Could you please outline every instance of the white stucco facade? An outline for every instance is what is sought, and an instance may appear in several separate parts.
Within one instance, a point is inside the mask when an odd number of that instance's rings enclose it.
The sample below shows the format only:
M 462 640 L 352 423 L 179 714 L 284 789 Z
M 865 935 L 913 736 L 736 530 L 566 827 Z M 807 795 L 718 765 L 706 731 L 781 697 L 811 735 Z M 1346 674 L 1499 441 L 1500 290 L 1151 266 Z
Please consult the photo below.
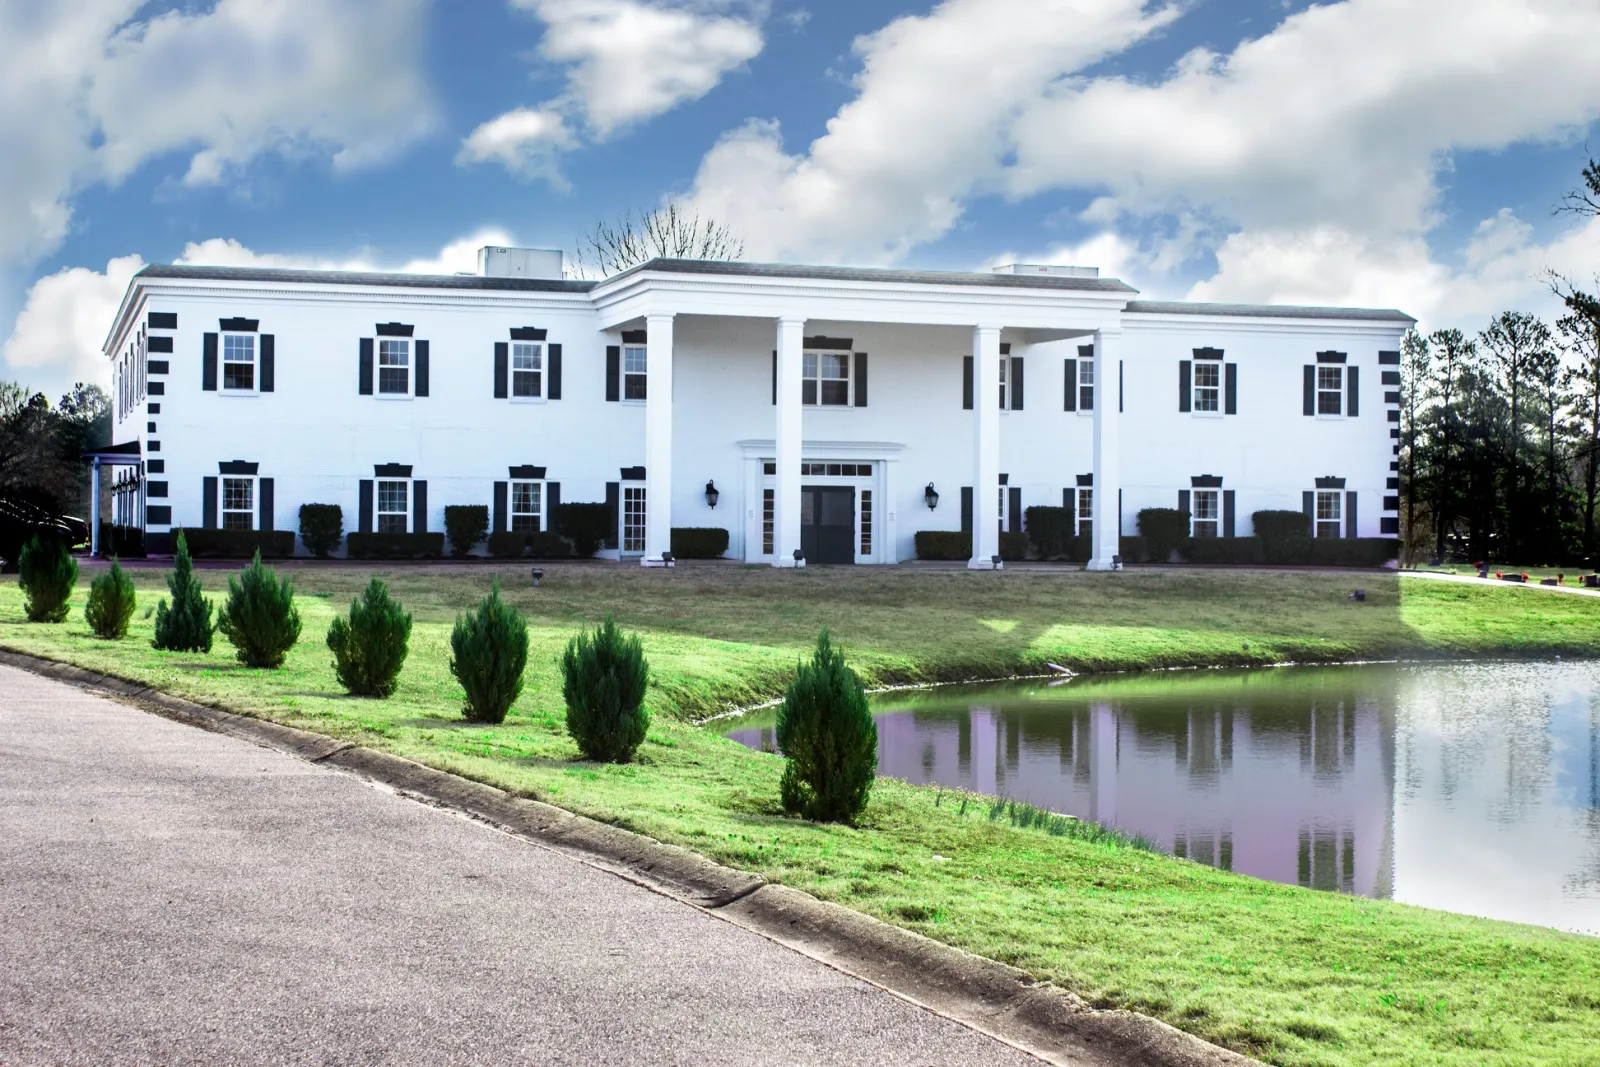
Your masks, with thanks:
M 160 545 L 171 528 L 242 523 L 218 479 L 252 478 L 251 523 L 294 531 L 301 503 L 341 504 L 347 527 L 442 531 L 446 505 L 489 504 L 496 528 L 512 523 L 507 483 L 538 483 L 539 526 L 549 523 L 549 502 L 612 502 L 619 527 L 609 553 L 659 562 L 674 527 L 725 527 L 732 557 L 784 566 L 797 560 L 884 563 L 912 558 L 917 530 L 973 530 L 972 567 L 991 566 L 1002 529 L 1020 529 L 1022 508 L 1077 503 L 1093 482 L 1092 567 L 1110 567 L 1140 508 L 1189 506 L 1208 533 L 1248 535 L 1253 510 L 1304 507 L 1308 493 L 1337 493 L 1339 536 L 1381 537 L 1393 533 L 1396 353 L 1410 319 L 1395 311 L 1153 304 L 1111 278 L 964 274 L 656 261 L 602 282 L 191 267 L 149 267 L 133 279 L 106 343 L 114 368 L 115 443 L 139 442 L 144 464 L 118 515 Z M 407 482 L 407 510 L 396 512 L 397 489 L 373 490 L 386 472 Z

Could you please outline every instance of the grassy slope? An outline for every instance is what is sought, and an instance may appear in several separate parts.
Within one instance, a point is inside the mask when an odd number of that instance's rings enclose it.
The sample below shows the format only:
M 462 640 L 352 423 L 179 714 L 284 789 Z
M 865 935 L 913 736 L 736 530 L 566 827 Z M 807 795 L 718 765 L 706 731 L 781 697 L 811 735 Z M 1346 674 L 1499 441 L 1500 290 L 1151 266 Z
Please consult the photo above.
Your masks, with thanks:
M 644 574 L 607 568 L 547 568 L 545 587 L 512 594 L 529 617 L 533 646 L 526 694 L 503 727 L 460 724 L 459 694 L 447 671 L 448 620 L 488 586 L 487 570 L 396 570 L 393 589 L 418 614 L 412 652 L 397 698 L 383 703 L 339 696 L 320 637 L 370 571 L 302 570 L 306 630 L 283 672 L 238 668 L 223 642 L 207 657 L 152 652 L 147 618 L 124 643 L 96 642 L 76 614 L 64 627 L 26 626 L 15 586 L 0 589 L 0 643 L 139 679 L 187 696 L 374 745 L 674 842 L 1054 980 L 1096 1002 L 1143 1009 L 1208 1038 L 1279 1064 L 1581 1064 L 1600 1046 L 1600 942 L 1549 931 L 1280 886 L 1120 847 L 1084 843 L 990 822 L 983 806 L 894 781 L 881 782 L 861 827 L 813 826 L 783 817 L 774 806 L 780 762 L 675 720 L 677 716 L 773 696 L 820 625 L 832 627 L 866 675 L 879 682 L 1023 671 L 1045 659 L 1099 668 L 1440 654 L 1590 653 L 1600 645 L 1600 604 L 1581 598 L 1377 576 L 1226 572 L 971 575 L 953 572 L 773 572 L 727 568 Z M 562 725 L 555 657 L 571 629 L 610 610 L 645 633 L 661 710 L 636 766 L 578 764 Z M 140 573 L 141 605 L 151 605 L 156 574 Z M 1358 582 L 1370 591 L 1367 604 L 1348 603 L 1342 593 Z

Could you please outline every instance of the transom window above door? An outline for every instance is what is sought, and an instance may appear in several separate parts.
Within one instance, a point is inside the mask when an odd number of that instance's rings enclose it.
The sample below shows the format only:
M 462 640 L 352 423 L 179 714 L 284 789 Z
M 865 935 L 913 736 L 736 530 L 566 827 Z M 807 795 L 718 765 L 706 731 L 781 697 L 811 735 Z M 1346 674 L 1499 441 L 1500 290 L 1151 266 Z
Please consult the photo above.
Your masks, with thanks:
M 256 390 L 256 338 L 253 334 L 224 333 L 222 337 L 222 388 L 227 391 L 252 392 Z
M 543 345 L 535 343 L 518 342 L 511 345 L 511 356 L 512 396 L 518 398 L 538 398 L 543 396 L 543 380 L 544 360 Z
M 831 352 L 804 352 L 802 363 L 802 403 L 808 405 L 831 406 L 848 406 L 850 402 L 850 354 Z
M 410 341 L 406 339 L 380 338 L 378 342 L 378 393 L 385 395 L 408 395 L 411 390 L 410 359 Z

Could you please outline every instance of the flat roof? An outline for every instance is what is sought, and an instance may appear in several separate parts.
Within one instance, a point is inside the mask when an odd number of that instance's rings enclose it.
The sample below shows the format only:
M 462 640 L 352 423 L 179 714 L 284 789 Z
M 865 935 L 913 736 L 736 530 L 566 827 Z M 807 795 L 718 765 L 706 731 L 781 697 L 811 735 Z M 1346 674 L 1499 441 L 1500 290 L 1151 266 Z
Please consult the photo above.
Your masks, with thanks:
M 285 268 L 176 265 L 150 265 L 138 272 L 134 278 L 204 280 L 250 282 L 281 282 L 307 284 L 442 289 L 582 293 L 590 291 L 598 283 L 578 280 L 485 277 L 477 275 L 432 275 L 391 272 L 371 272 Z
M 1152 314 L 1346 320 L 1369 321 L 1388 321 L 1413 324 L 1418 320 L 1396 309 L 1380 309 L 1271 305 L 1257 305 L 1134 300 L 1123 309 L 1125 314 Z
M 607 279 L 607 283 L 641 272 L 653 272 L 744 277 L 805 279 L 886 283 L 1066 290 L 1133 294 L 1139 291 L 1117 279 L 965 272 L 739 262 L 656 258 Z

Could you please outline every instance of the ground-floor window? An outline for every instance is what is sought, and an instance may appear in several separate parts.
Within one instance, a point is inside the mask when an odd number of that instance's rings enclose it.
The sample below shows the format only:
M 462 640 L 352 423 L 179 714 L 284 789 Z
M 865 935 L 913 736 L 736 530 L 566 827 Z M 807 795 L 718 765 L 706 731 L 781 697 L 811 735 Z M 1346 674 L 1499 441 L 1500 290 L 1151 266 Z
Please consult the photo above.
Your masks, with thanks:
M 254 478 L 229 478 L 222 479 L 222 528 L 226 530 L 239 530 L 248 531 L 254 529 Z
M 1081 537 L 1092 537 L 1093 517 L 1093 488 L 1080 487 L 1077 491 L 1077 507 L 1076 512 L 1077 534 Z
M 860 491 L 859 520 L 860 531 L 859 544 L 859 554 L 864 557 L 870 556 L 873 550 L 873 524 L 872 491 L 864 488 Z
M 378 533 L 409 533 L 409 480 L 379 480 L 376 487 L 376 529 Z
M 510 488 L 511 518 L 511 532 L 539 532 L 542 528 L 542 495 L 543 483 L 536 481 L 512 481 Z
M 1212 538 L 1219 536 L 1219 518 L 1218 503 L 1219 491 L 1212 489 L 1194 490 L 1192 501 L 1193 509 L 1192 536 L 1196 538 Z
M 646 549 L 646 489 L 642 486 L 625 486 L 623 490 L 622 547 L 623 553 L 643 553 Z
M 762 554 L 772 555 L 775 551 L 775 489 L 763 489 L 762 532 Z
M 1340 537 L 1341 519 L 1341 492 L 1335 491 L 1316 491 L 1315 515 L 1316 525 L 1315 536 L 1336 538 Z

